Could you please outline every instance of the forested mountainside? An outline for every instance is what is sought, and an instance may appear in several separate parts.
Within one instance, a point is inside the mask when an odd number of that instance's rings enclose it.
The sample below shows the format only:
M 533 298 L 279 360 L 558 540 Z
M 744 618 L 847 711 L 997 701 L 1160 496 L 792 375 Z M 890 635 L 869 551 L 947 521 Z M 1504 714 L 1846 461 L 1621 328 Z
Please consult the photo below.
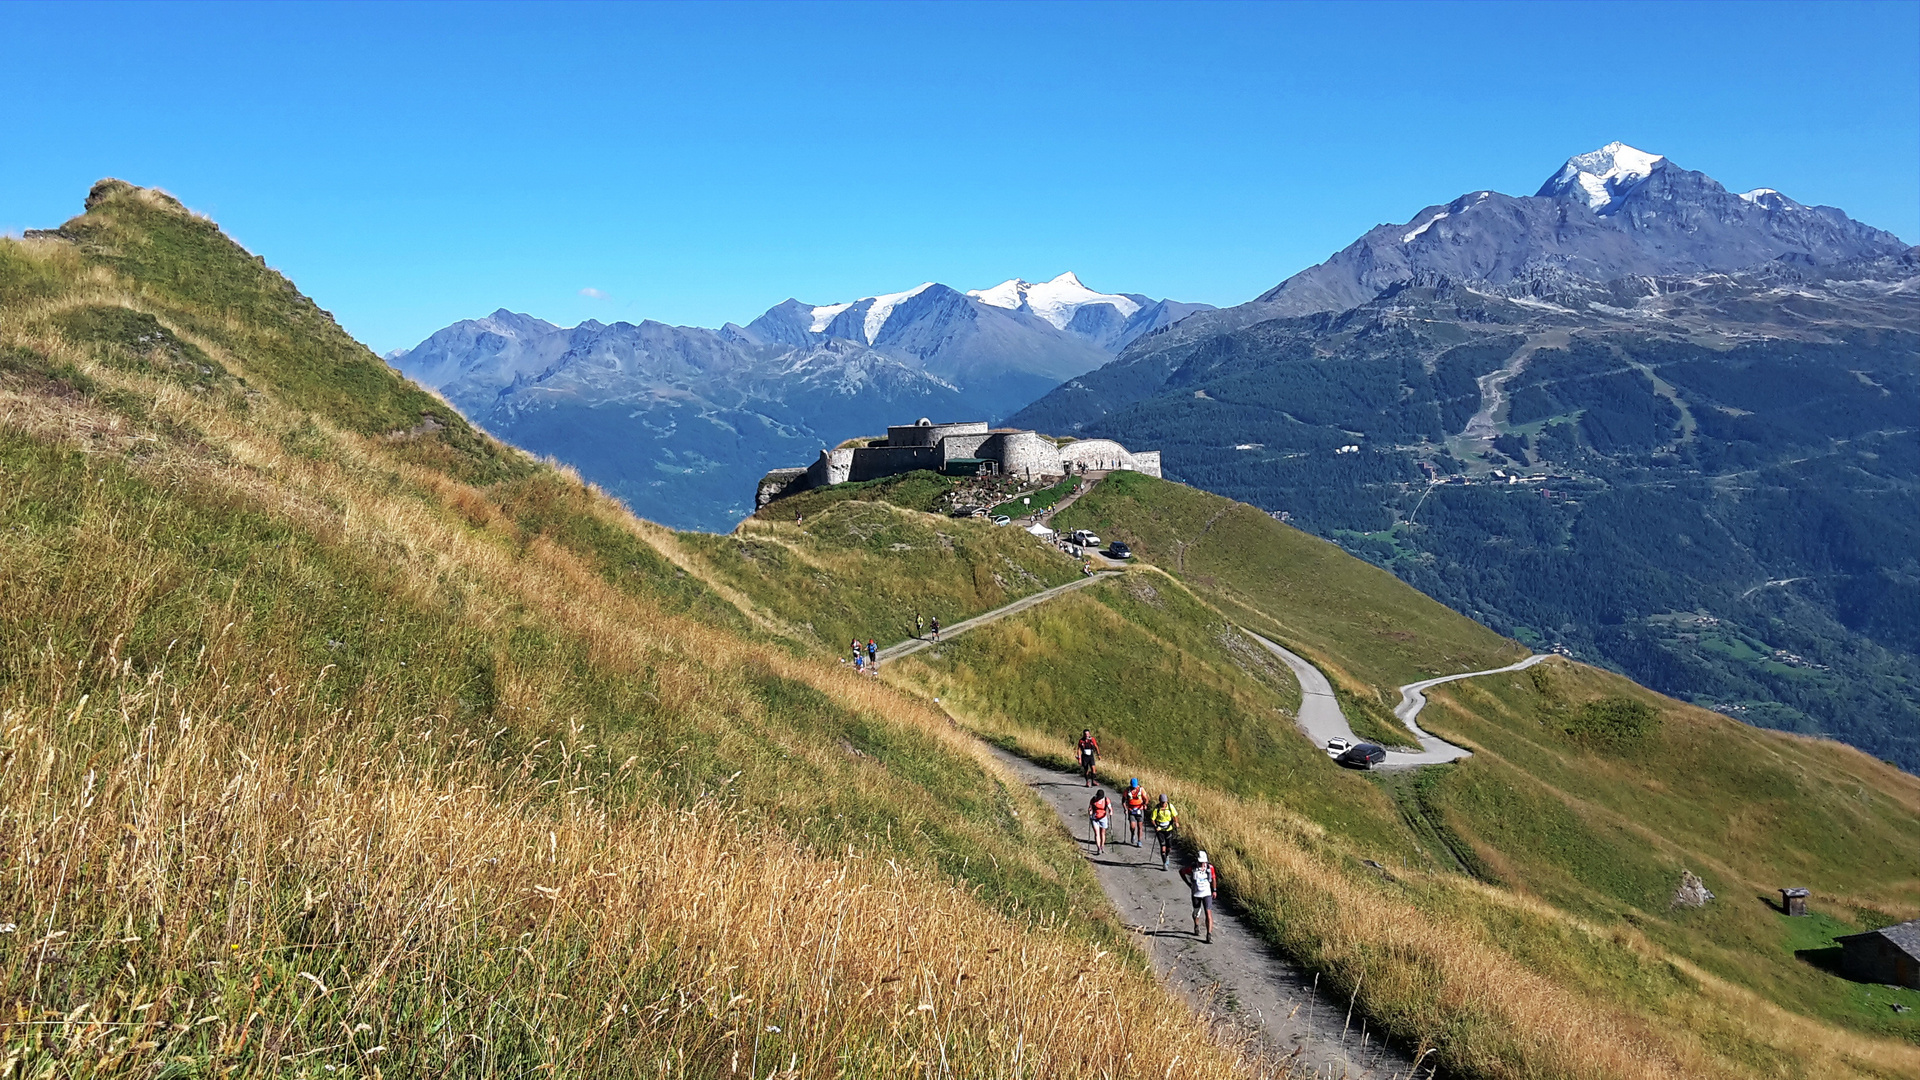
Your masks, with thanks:
M 1066 383 L 1013 421 L 1063 433 L 1125 437 L 1162 448 L 1167 475 L 1255 504 L 1340 543 L 1501 632 L 1623 671 L 1650 686 L 1757 724 L 1836 736 L 1911 770 L 1920 767 L 1920 255 L 1828 208 L 1804 208 L 1775 193 L 1738 195 L 1656 158 L 1645 174 L 1619 174 L 1595 187 L 1563 179 L 1518 204 L 1522 221 L 1553 214 L 1580 226 L 1562 234 L 1523 230 L 1488 197 L 1429 211 L 1368 245 L 1414 248 L 1390 264 L 1350 251 L 1244 308 L 1203 315 L 1138 341 L 1111 365 Z M 1356 307 L 1299 314 L 1296 310 L 1379 282 L 1347 273 L 1363 263 L 1380 271 L 1381 291 Z M 1689 217 L 1707 222 L 1681 246 L 1665 233 Z M 1666 273 L 1595 280 L 1623 266 Z
M 447 327 L 389 360 L 401 373 L 441 393 L 470 420 L 513 445 L 565 462 L 644 517 L 675 527 L 725 531 L 752 511 L 756 481 L 772 468 L 810 464 L 821 449 L 924 416 L 946 419 L 1000 419 L 1063 380 L 1105 364 L 1126 343 L 1208 305 L 1094 292 L 1069 272 L 1042 284 L 1014 280 L 968 294 L 933 282 L 902 292 L 825 306 L 786 300 L 744 326 L 730 323 L 716 330 L 646 322 L 604 324 L 590 320 L 569 329 L 505 310 Z

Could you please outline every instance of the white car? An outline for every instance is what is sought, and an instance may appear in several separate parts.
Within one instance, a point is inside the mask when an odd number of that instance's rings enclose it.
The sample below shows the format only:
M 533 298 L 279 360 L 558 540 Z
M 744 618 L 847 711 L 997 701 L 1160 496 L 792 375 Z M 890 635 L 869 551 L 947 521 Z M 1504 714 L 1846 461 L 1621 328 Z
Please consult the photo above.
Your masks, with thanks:
M 1337 757 L 1349 749 L 1353 745 L 1348 739 L 1337 737 L 1327 740 L 1326 751 L 1330 757 Z
M 1010 525 L 1011 521 L 1010 517 L 1006 515 L 996 515 L 991 519 L 994 526 L 1005 526 Z
M 1071 542 L 1078 546 L 1098 548 L 1103 542 L 1100 537 L 1088 530 L 1081 529 L 1073 532 L 1070 536 Z

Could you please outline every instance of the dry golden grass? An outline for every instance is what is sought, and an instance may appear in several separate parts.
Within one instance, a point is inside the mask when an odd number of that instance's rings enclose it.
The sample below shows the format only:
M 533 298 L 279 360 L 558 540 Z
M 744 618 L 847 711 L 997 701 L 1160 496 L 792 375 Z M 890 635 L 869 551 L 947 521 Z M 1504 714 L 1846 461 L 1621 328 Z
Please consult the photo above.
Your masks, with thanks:
M 1259 1071 L 1154 982 L 1138 954 L 1048 916 L 1017 916 L 934 867 L 896 858 L 880 838 L 830 851 L 798 841 L 821 793 L 802 789 L 744 801 L 727 782 L 689 775 L 682 760 L 614 752 L 626 732 L 579 707 L 565 672 L 497 657 L 495 715 L 484 728 L 463 722 L 450 690 L 413 691 L 378 674 L 343 690 L 287 628 L 231 596 L 198 611 L 196 647 L 136 659 L 122 647 L 157 608 L 205 593 L 207 574 L 190 555 L 151 543 L 157 519 L 104 488 L 77 496 L 63 531 L 0 538 L 10 656 L 0 715 L 0 926 L 0 1075 L 844 1075 L 1167 1076 L 1190 1069 L 1231 1077 Z M 445 613 L 468 637 L 494 641 L 530 623 L 579 646 L 594 671 L 642 684 L 655 712 L 732 749 L 765 744 L 873 803 L 928 800 L 926 788 L 749 710 L 748 673 L 789 680 L 953 763 L 994 773 L 990 758 L 941 716 L 884 686 L 661 607 L 612 585 L 578 552 L 520 528 L 495 494 L 394 454 L 395 440 L 352 434 L 260 395 L 207 394 L 109 366 L 55 328 L 62 312 L 100 303 L 144 311 L 234 373 L 248 374 L 246 357 L 194 333 L 163 304 L 48 241 L 19 246 L 66 283 L 58 297 L 21 304 L 0 321 L 0 345 L 70 369 L 107 392 L 83 394 L 0 373 L 0 433 L 94 456 L 185 505 L 231 507 L 291 527 L 346 562 L 380 567 L 392 604 Z M 953 821 L 947 841 L 1049 878 L 1059 830 L 1020 819 Z M 663 546 L 612 502 L 566 480 L 583 512 Z M 338 568 L 294 566 L 317 591 Z M 416 666 L 439 663 L 442 645 L 423 640 Z M 138 416 L 107 403 L 112 393 L 139 399 Z M 4 481 L 11 499 L 37 481 L 18 474 Z M 236 337 L 273 332 L 245 322 Z
M 366 745 L 366 722 L 335 716 L 294 739 L 279 727 L 199 721 L 171 685 L 188 670 L 122 695 L 112 716 L 80 700 L 5 711 L 5 908 L 19 924 L 0 960 L 8 1070 L 56 1064 L 62 1075 L 146 1074 L 184 1056 L 210 1073 L 277 1074 L 302 1065 L 399 1074 L 553 1071 L 558 1075 L 646 1072 L 706 1075 L 1166 1075 L 1181 1061 L 1230 1076 L 1237 1068 L 1136 964 L 1043 926 L 1019 927 L 939 876 L 859 854 L 824 858 L 765 829 L 717 796 L 671 811 L 602 800 L 620 770 L 583 747 L 567 747 L 569 789 L 535 779 L 539 761 L 489 759 L 484 736 L 434 726 L 430 717 L 384 744 Z M 245 656 L 206 658 L 209 670 Z
M 1920 1075 L 1920 1046 L 1846 1031 L 1788 1011 L 1671 953 L 1634 931 L 1594 926 L 1542 901 L 1466 877 L 1416 869 L 1363 867 L 1318 825 L 1271 803 L 1242 799 L 1175 781 L 1143 763 L 1116 759 L 1102 764 L 1116 776 L 1138 776 L 1149 790 L 1173 793 L 1190 842 L 1211 852 L 1232 899 L 1271 916 L 1270 930 L 1300 956 L 1358 994 L 1376 1020 L 1427 1045 L 1442 1047 L 1446 1065 L 1470 1075 L 1501 1077 L 1627 1078 L 1714 1077 L 1898 1078 Z M 1569 953 L 1603 952 L 1648 972 L 1675 971 L 1670 991 L 1631 1009 L 1612 994 L 1588 993 L 1568 966 L 1544 974 L 1509 952 L 1520 926 L 1536 937 L 1561 940 Z M 1025 753 L 1040 760 L 1059 755 L 1055 740 L 1030 732 L 1013 735 Z

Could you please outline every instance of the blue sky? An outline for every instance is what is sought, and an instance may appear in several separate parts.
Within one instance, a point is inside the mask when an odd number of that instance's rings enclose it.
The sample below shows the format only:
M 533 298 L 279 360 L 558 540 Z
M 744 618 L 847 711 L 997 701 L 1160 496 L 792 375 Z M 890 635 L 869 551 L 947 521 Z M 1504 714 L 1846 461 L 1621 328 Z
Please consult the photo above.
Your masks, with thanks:
M 376 350 L 410 345 L 445 323 L 507 306 L 566 324 L 590 317 L 707 325 L 747 320 L 790 295 L 821 304 L 937 280 L 963 289 L 1074 270 L 1092 287 L 1227 304 L 1243 301 L 1345 245 L 1367 228 L 1481 187 L 1528 195 L 1568 156 L 1619 139 L 1708 173 L 1737 191 L 1767 185 L 1920 242 L 1920 4 L 1870 5 L 890 5 L 338 6 L 0 5 L 0 232 L 52 225 L 76 212 L 90 182 L 107 174 L 173 192 L 283 271 Z

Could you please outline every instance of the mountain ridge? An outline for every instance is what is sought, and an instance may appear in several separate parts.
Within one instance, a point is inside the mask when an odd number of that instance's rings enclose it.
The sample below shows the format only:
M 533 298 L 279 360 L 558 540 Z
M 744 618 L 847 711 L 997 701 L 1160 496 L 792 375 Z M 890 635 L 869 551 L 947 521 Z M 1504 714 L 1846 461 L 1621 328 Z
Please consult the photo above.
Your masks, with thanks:
M 1920 629 L 1901 609 L 1920 610 L 1920 568 L 1901 546 L 1920 547 L 1920 467 L 1912 417 L 1920 416 L 1920 251 L 1829 208 L 1806 207 L 1768 188 L 1737 194 L 1664 158 L 1617 144 L 1572 159 L 1526 199 L 1475 191 L 1368 234 L 1244 306 L 1201 314 L 1138 340 L 1110 365 L 1067 382 L 1010 421 L 1069 435 L 1146 438 L 1162 448 L 1166 475 L 1288 515 L 1501 631 L 1623 670 L 1655 688 L 1762 724 L 1830 734 L 1920 770 Z
M 771 468 L 810 459 L 820 448 L 918 416 L 1001 418 L 1059 383 L 1107 362 L 1120 343 L 1206 306 L 1090 291 L 1069 273 L 1051 283 L 1073 295 L 1047 306 L 1061 326 L 1027 308 L 991 303 L 937 283 L 827 306 L 784 300 L 744 326 L 730 322 L 715 330 L 654 322 L 584 322 L 569 328 L 502 308 L 480 319 L 460 321 L 387 358 L 393 368 L 440 393 L 477 424 L 517 445 L 566 460 L 643 515 L 676 526 L 725 530 L 753 509 L 753 482 Z

